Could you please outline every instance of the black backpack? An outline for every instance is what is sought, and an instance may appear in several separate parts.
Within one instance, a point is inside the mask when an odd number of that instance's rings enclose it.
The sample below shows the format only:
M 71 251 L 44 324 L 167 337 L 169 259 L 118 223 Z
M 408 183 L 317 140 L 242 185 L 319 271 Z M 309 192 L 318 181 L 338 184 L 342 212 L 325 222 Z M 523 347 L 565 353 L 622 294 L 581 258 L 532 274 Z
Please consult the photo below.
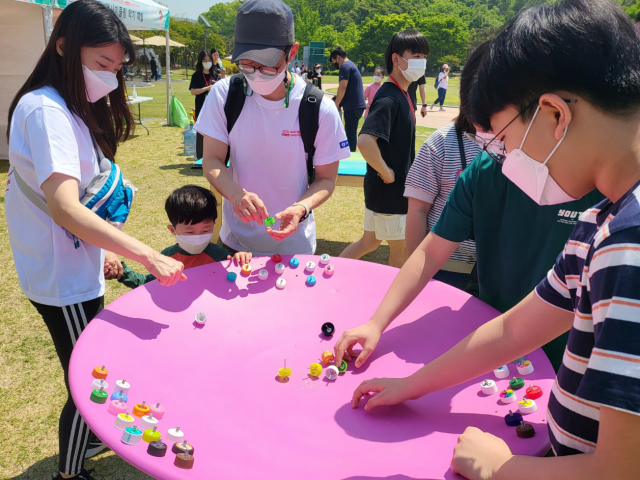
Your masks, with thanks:
M 315 170 L 313 166 L 313 160 L 315 152 L 315 146 L 314 146 L 319 125 L 319 118 L 321 102 L 324 96 L 324 92 L 316 87 L 311 83 L 306 83 L 305 89 L 299 109 L 299 116 L 300 130 L 305 152 L 307 155 L 307 168 L 308 180 L 309 186 L 315 179 Z M 227 131 L 230 133 L 241 113 L 243 108 L 246 96 L 244 92 L 244 75 L 240 73 L 232 76 L 230 80 L 229 91 L 224 109 L 227 123 Z M 228 167 L 230 152 L 230 148 L 227 153 L 226 164 Z

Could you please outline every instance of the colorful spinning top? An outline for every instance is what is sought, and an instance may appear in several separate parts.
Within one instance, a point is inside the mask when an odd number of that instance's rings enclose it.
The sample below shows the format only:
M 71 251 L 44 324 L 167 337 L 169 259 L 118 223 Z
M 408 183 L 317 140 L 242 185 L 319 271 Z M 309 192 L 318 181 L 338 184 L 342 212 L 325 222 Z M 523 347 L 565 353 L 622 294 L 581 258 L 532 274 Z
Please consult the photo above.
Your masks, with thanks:
M 274 224 L 275 222 L 275 221 L 274 217 L 268 217 L 264 222 L 264 223 L 266 226 L 270 226 Z
M 272 261 L 277 264 L 281 262 L 282 258 L 280 254 L 274 254 L 271 258 Z
M 247 276 L 251 275 L 252 269 L 251 265 L 247 264 L 243 264 L 245 265 L 242 265 L 241 270 L 242 275 Z
M 115 415 L 126 412 L 126 403 L 119 399 L 117 400 L 112 400 L 108 408 L 108 413 Z
M 165 437 L 165 441 L 168 443 L 177 443 L 183 440 L 184 436 L 184 432 L 181 431 L 179 426 L 174 429 L 169 429 L 166 436 Z
M 339 373 L 339 372 L 338 368 L 334 365 L 330 365 L 332 366 L 327 367 L 325 371 L 325 373 L 326 377 L 330 380 L 334 380 L 338 377 Z
M 500 379 L 508 377 L 511 374 L 507 365 L 504 365 L 494 370 L 494 374 L 496 378 Z
M 288 377 L 292 374 L 291 369 L 286 367 L 286 360 L 285 358 L 284 364 L 284 368 L 279 368 L 278 373 L 279 381 L 284 382 L 288 381 Z
M 516 427 L 521 424 L 521 423 L 523 419 L 522 415 L 518 412 L 514 413 L 510 410 L 508 415 L 505 416 L 505 422 L 507 426 Z
M 95 403 L 99 404 L 103 404 L 107 402 L 108 397 L 108 393 L 102 388 L 98 389 L 94 389 L 91 394 L 90 396 L 90 400 Z
M 198 312 L 195 316 L 195 322 L 199 325 L 203 325 L 206 323 L 207 317 L 206 313 L 204 312 Z
M 327 322 L 322 325 L 321 330 L 324 336 L 330 337 L 335 333 L 335 329 L 334 325 L 330 322 Z
M 183 453 L 187 453 L 193 456 L 194 450 L 193 446 L 189 445 L 185 439 L 182 443 L 175 443 L 172 448 L 172 452 L 176 454 Z
M 146 404 L 146 401 L 144 401 L 140 404 L 135 404 L 132 414 L 137 417 L 141 418 L 149 413 L 149 408 Z
M 176 456 L 174 463 L 175 466 L 182 469 L 193 469 L 194 459 L 192 455 L 185 453 L 181 453 Z
M 149 408 L 154 417 L 160 420 L 163 418 L 164 412 L 165 412 L 164 407 L 161 406 L 159 402 L 154 406 L 150 406 Z
M 150 442 L 147 451 L 148 454 L 155 457 L 165 457 L 167 450 L 167 445 L 159 440 Z
M 522 378 L 519 377 L 515 377 L 509 381 L 510 388 L 513 390 L 518 390 L 524 387 L 525 384 Z
M 150 443 L 155 441 L 159 441 L 161 438 L 161 434 L 157 430 L 157 426 L 154 426 L 153 429 L 146 429 L 143 434 L 142 440 L 147 443 Z
M 536 399 L 541 397 L 543 393 L 540 387 L 534 385 L 530 385 L 526 390 L 526 396 L 530 399 Z
M 308 276 L 306 280 L 306 284 L 309 286 L 313 286 L 316 284 L 317 280 L 315 276 L 311 275 L 309 276 Z
M 497 393 L 497 386 L 495 382 L 493 380 L 489 379 L 485 379 L 481 384 L 481 389 L 483 394 L 487 395 L 491 395 Z
M 103 379 L 94 379 L 92 383 L 92 388 L 98 390 L 102 388 L 105 390 L 109 389 L 108 388 L 108 382 L 107 382 Z
M 316 363 L 312 363 L 310 367 L 309 368 L 309 374 L 312 376 L 317 377 L 322 374 L 323 368 L 320 364 Z
M 331 264 L 330 264 L 325 267 L 324 274 L 329 277 L 333 275 L 335 272 L 335 267 Z
M 275 270 L 276 274 L 280 275 L 283 274 L 283 273 L 285 269 L 285 265 L 281 263 L 277 263 L 275 267 Z
M 320 264 L 325 265 L 327 265 L 328 264 L 330 260 L 330 256 L 327 254 L 322 254 L 320 258 Z
M 130 426 L 132 426 L 134 422 L 134 417 L 133 417 L 127 412 L 125 413 L 117 414 L 114 424 L 115 427 L 121 430 L 123 430 Z
M 155 418 L 152 413 L 149 413 L 149 414 L 142 417 L 140 422 L 142 430 L 150 429 L 158 425 L 158 419 Z
M 260 280 L 264 280 L 268 279 L 269 274 L 268 270 L 264 269 L 260 269 L 258 273 L 258 277 Z
M 295 268 L 299 266 L 300 262 L 299 258 L 293 257 L 290 260 L 290 267 Z
M 115 381 L 115 390 L 120 390 L 127 394 L 131 386 L 129 382 L 128 382 L 124 379 L 120 380 Z
M 518 437 L 521 438 L 531 438 L 535 436 L 535 432 L 534 428 L 531 424 L 527 424 L 523 421 L 522 420 L 521 424 L 516 427 L 516 432 Z
M 129 398 L 125 392 L 124 394 L 124 390 L 120 390 L 119 392 L 113 392 L 111 395 L 111 400 L 122 400 L 123 403 L 127 403 L 127 400 L 129 400 Z
M 306 271 L 312 273 L 315 271 L 316 265 L 313 261 L 308 261 L 305 266 Z
M 237 274 L 234 272 L 229 272 L 226 277 L 229 282 L 235 282 L 237 278 Z
M 348 367 L 348 366 L 345 360 L 342 360 L 341 364 L 337 367 L 339 371 L 339 373 L 343 373 L 347 371 Z
M 522 363 L 520 363 L 516 364 L 517 369 L 519 374 L 522 375 L 527 375 L 533 373 L 534 369 L 534 368 L 531 362 L 523 359 Z
M 285 279 L 281 278 L 279 278 L 276 282 L 276 288 L 281 290 L 285 288 L 287 283 Z
M 528 398 L 525 398 L 518 403 L 519 409 L 522 414 L 529 414 L 534 412 L 537 410 L 537 406 L 535 401 Z
M 515 393 L 510 389 L 506 389 L 501 392 L 500 395 L 502 403 L 509 404 L 507 403 L 512 403 L 517 401 L 517 397 Z
M 138 445 L 141 441 L 143 432 L 134 425 L 133 427 L 129 427 L 124 430 L 122 437 L 122 442 L 129 445 Z
M 331 350 L 327 350 L 322 352 L 321 357 L 322 362 L 326 364 L 329 364 L 333 362 L 335 358 L 333 352 L 329 351 Z
M 102 366 L 96 366 L 92 372 L 92 376 L 97 379 L 106 379 L 108 372 L 108 371 L 103 364 Z

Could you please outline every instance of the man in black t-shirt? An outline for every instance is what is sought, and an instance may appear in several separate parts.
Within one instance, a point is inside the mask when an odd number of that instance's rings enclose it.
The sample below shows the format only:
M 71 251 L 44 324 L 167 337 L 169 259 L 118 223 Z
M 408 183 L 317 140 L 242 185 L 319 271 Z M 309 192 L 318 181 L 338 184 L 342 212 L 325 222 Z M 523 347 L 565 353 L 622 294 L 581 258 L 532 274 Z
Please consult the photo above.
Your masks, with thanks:
M 388 242 L 390 249 L 389 265 L 400 268 L 406 259 L 405 229 L 408 201 L 404 196 L 405 179 L 415 156 L 415 109 L 407 90 L 411 82 L 423 77 L 426 66 L 426 56 L 429 52 L 428 40 L 419 32 L 411 29 L 397 33 L 391 40 L 384 55 L 387 71 L 391 72 L 388 79 L 380 88 L 376 94 L 359 136 L 358 146 L 368 165 L 364 181 L 365 207 L 365 221 L 363 238 L 343 250 L 340 256 L 356 259 L 377 249 L 384 239 Z
M 418 80 L 411 83 L 408 88 L 408 92 L 414 106 L 414 110 L 418 110 L 417 97 L 417 91 L 419 87 L 422 104 L 420 112 L 422 117 L 425 117 L 427 113 L 426 94 L 425 89 L 426 79 L 424 74 Z

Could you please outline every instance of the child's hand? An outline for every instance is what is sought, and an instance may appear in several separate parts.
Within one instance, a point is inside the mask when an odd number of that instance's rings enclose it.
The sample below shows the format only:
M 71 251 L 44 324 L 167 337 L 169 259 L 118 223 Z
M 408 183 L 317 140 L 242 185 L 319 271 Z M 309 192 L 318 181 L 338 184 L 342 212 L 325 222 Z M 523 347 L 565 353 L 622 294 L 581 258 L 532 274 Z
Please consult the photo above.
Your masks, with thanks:
M 359 344 L 363 347 L 361 352 L 357 357 L 355 365 L 357 369 L 365 362 L 376 347 L 378 343 L 382 333 L 379 328 L 369 323 L 368 323 L 355 328 L 345 331 L 340 338 L 334 347 L 336 362 L 339 366 L 344 356 L 347 360 L 351 360 L 355 355 L 352 349 L 354 345 Z
M 477 480 L 493 479 L 501 467 L 505 463 L 513 456 L 508 446 L 502 439 L 473 427 L 467 427 L 464 433 L 458 437 L 458 443 L 454 449 L 453 458 L 451 464 L 452 473 L 461 475 L 470 480 Z
M 229 260 L 233 259 L 238 264 L 241 266 L 247 264 L 249 264 L 252 258 L 252 253 L 250 252 L 237 252 L 233 257 L 229 256 L 226 258 Z
M 388 405 L 395 405 L 410 399 L 419 398 L 412 393 L 412 381 L 408 378 L 388 378 L 380 379 L 376 378 L 364 382 L 358 387 L 354 393 L 352 401 L 352 407 L 357 408 L 360 400 L 363 396 L 373 392 L 378 394 L 369 399 L 365 406 L 365 410 L 369 411 L 379 406 Z

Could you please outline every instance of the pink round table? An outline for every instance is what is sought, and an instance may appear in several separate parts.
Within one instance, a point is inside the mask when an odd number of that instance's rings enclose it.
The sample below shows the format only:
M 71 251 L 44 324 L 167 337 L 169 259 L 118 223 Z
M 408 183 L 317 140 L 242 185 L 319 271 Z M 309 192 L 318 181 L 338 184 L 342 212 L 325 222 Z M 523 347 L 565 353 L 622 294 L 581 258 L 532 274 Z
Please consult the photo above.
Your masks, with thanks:
M 347 330 L 369 320 L 398 270 L 368 262 L 332 258 L 336 274 L 326 277 L 318 257 L 300 256 L 300 267 L 289 268 L 289 257 L 284 257 L 286 289 L 276 290 L 274 264 L 269 258 L 253 258 L 251 277 L 240 276 L 239 267 L 223 262 L 187 270 L 188 280 L 168 289 L 155 282 L 136 289 L 112 303 L 92 321 L 77 342 L 71 360 L 69 377 L 74 401 L 92 430 L 117 454 L 142 471 L 159 479 L 288 479 L 321 480 L 457 478 L 449 469 L 453 447 L 466 426 L 474 426 L 505 439 L 515 454 L 543 455 L 549 444 L 545 415 L 548 395 L 556 375 L 541 349 L 528 355 L 536 370 L 523 379 L 542 388 L 544 396 L 537 400 L 538 410 L 524 419 L 535 426 L 536 436 L 531 439 L 518 439 L 515 428 L 506 426 L 503 417 L 518 404 L 502 405 L 498 394 L 484 396 L 479 386 L 483 378 L 495 379 L 500 391 L 508 386 L 508 379 L 497 380 L 491 372 L 465 384 L 392 407 L 381 407 L 369 413 L 351 407 L 352 392 L 362 381 L 375 377 L 405 377 L 447 350 L 473 330 L 496 315 L 495 310 L 471 296 L 433 280 L 410 307 L 389 327 L 367 364 L 356 371 L 350 362 L 348 371 L 333 381 L 308 376 L 308 367 Z M 174 466 L 175 455 L 168 451 L 164 459 L 148 455 L 146 442 L 132 447 L 121 442 L 122 431 L 113 426 L 115 417 L 107 412 L 107 407 L 90 401 L 93 368 L 104 364 L 108 370 L 109 395 L 114 391 L 116 380 L 124 378 L 131 384 L 128 405 L 160 402 L 167 410 L 157 429 L 163 434 L 178 425 L 195 449 L 193 470 L 182 470 Z M 305 264 L 309 259 L 317 262 L 315 287 L 306 286 Z M 287 384 L 275 380 L 285 360 L 293 372 Z M 333 339 L 322 336 L 321 325 L 329 320 L 337 327 Z M 196 312 L 206 312 L 206 325 L 194 325 Z M 270 272 L 268 280 L 258 280 L 258 270 L 264 267 Z M 227 271 L 238 272 L 237 282 L 227 282 Z M 518 374 L 514 363 L 510 363 L 511 377 Z M 524 389 L 516 392 L 521 400 Z

